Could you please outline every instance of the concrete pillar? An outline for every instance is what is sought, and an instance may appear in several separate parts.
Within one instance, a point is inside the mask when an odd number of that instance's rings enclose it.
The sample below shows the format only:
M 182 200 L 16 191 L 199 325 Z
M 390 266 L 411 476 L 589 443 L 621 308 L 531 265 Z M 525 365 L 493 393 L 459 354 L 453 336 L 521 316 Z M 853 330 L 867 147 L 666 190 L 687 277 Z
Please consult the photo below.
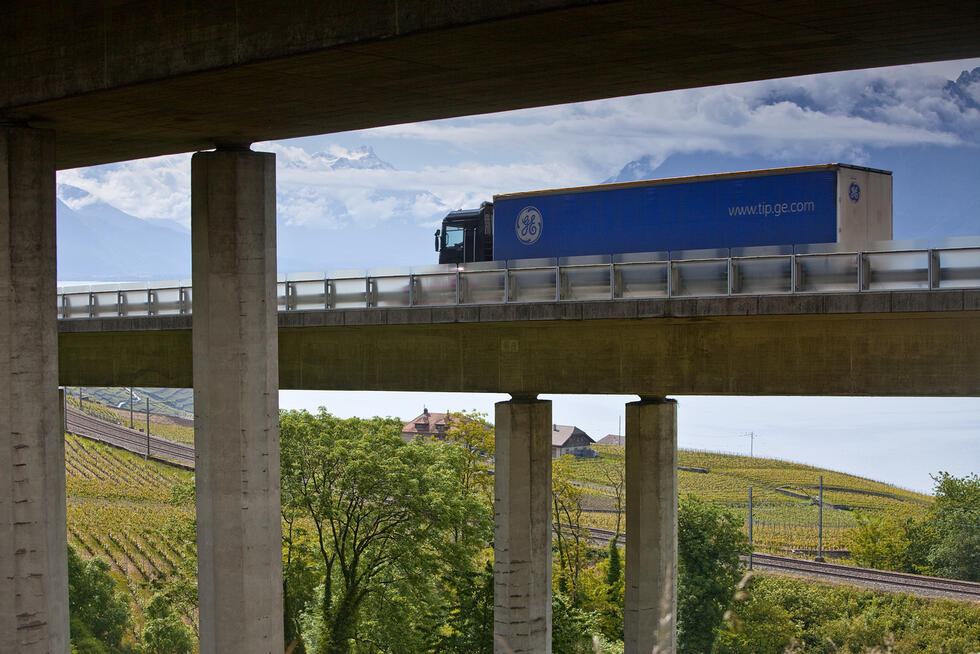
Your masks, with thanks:
M 645 399 L 626 404 L 626 487 L 625 652 L 629 654 L 673 654 L 676 650 L 677 578 L 677 440 L 676 401 L 662 398 Z
M 0 652 L 36 653 L 68 653 L 67 550 L 64 445 L 58 407 L 57 316 L 55 309 L 56 285 L 55 148 L 54 132 L 0 125 Z
M 552 541 L 551 508 L 551 401 L 539 401 L 534 397 L 516 397 L 510 401 L 495 404 L 495 510 L 494 654 L 551 653 Z
M 282 654 L 283 633 L 278 396 L 278 358 L 276 280 L 275 156 L 243 149 L 198 153 L 192 159 L 193 362 L 194 381 L 200 632 L 201 654 L 233 652 L 237 654 Z

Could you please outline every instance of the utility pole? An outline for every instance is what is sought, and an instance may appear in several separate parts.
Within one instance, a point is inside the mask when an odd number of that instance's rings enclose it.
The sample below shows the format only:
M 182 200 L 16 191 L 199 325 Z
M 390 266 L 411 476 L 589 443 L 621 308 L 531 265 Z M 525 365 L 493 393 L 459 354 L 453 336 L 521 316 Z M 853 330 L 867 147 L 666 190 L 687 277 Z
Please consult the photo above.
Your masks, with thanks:
M 824 558 L 822 554 L 822 532 L 823 486 L 823 478 L 822 474 L 819 478 L 818 512 L 818 555 L 816 560 L 820 562 L 824 562 Z
M 754 439 L 755 435 L 753 431 L 748 433 L 742 434 L 743 437 L 750 437 L 750 458 L 754 458 Z
M 130 429 L 134 429 L 134 392 L 133 387 L 129 387 L 130 393 Z
M 753 487 L 749 486 L 749 493 L 748 517 L 749 531 L 749 542 L 750 550 L 748 556 L 748 569 L 753 570 L 753 554 L 754 550 L 753 537 Z
M 150 416 L 149 397 L 147 394 L 146 401 L 146 450 L 145 459 L 148 459 L 150 455 Z

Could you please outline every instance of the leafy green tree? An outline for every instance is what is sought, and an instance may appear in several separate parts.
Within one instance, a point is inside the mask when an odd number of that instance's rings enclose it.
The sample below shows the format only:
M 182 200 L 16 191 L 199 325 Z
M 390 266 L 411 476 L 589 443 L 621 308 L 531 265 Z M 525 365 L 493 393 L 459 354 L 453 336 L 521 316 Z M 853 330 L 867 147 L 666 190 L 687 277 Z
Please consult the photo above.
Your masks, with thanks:
M 451 613 L 446 630 L 439 637 L 435 651 L 450 654 L 493 654 L 494 572 L 492 563 L 487 561 L 482 571 L 463 574 L 457 586 L 457 594 L 456 607 Z
M 850 549 L 851 556 L 858 565 L 865 567 L 886 570 L 903 570 L 906 566 L 906 553 L 909 548 L 903 525 L 893 520 L 889 520 L 881 516 L 858 511 L 854 513 L 858 526 L 847 531 L 844 538 Z
M 119 650 L 124 633 L 131 624 L 130 610 L 126 596 L 117 590 L 115 580 L 108 574 L 109 566 L 104 560 L 94 557 L 83 561 L 70 545 L 67 552 L 68 561 L 69 609 L 71 624 L 71 642 L 78 652 L 111 653 Z
M 936 574 L 947 577 L 972 581 L 980 581 L 980 476 L 976 473 L 959 478 L 945 472 L 934 475 L 936 500 L 928 522 L 937 535 L 937 541 L 929 555 L 930 562 Z
M 586 568 L 579 579 L 579 600 L 578 609 L 595 614 L 595 625 L 598 629 L 598 633 L 608 642 L 623 641 L 623 602 L 625 591 L 625 582 L 622 572 L 620 548 L 608 547 L 607 556 L 598 560 L 595 565 Z
M 311 548 L 294 548 L 295 558 L 285 561 L 286 592 L 294 592 L 287 580 L 296 580 L 296 566 L 315 566 L 319 588 L 300 614 L 316 613 L 316 619 L 298 622 L 315 626 L 317 633 L 302 632 L 307 649 L 322 654 L 346 654 L 357 651 L 423 651 L 435 638 L 435 629 L 446 619 L 441 610 L 450 591 L 442 584 L 457 572 L 472 570 L 475 555 L 490 537 L 490 512 L 477 494 L 463 486 L 467 461 L 461 446 L 451 443 L 405 443 L 400 437 L 401 423 L 393 419 L 341 420 L 322 409 L 315 415 L 302 411 L 280 413 L 282 492 L 284 518 L 309 523 Z
M 739 585 L 740 589 L 736 592 L 733 609 L 725 614 L 725 626 L 718 631 L 714 645 L 713 654 L 784 654 L 793 645 L 797 631 L 793 618 L 787 610 L 760 593 L 752 593 L 741 589 L 752 577 L 747 574 Z
M 151 598 L 145 610 L 146 623 L 142 632 L 142 653 L 147 654 L 191 654 L 194 650 L 193 638 L 189 628 L 183 622 L 164 594 L 156 593 Z
M 618 543 L 619 533 L 617 532 L 610 540 L 607 546 L 608 554 L 608 567 L 606 575 L 606 581 L 610 588 L 618 587 L 618 584 L 622 575 L 622 569 Z
M 462 483 L 468 491 L 477 490 L 486 500 L 488 505 L 492 507 L 494 497 L 493 478 L 489 473 L 492 467 L 492 458 L 495 452 L 495 438 L 494 427 L 486 419 L 486 415 L 475 411 L 451 412 L 447 414 L 448 429 L 445 434 L 449 440 L 463 448 L 461 452 L 466 461 L 463 471 Z
M 590 548 L 587 529 L 582 526 L 581 520 L 584 509 L 584 489 L 573 482 L 574 472 L 574 456 L 566 455 L 554 461 L 552 471 L 552 516 L 557 552 L 557 569 L 555 574 L 558 590 L 566 596 L 576 606 L 580 600 L 579 580 L 587 563 L 587 555 Z
M 622 520 L 625 506 L 625 459 L 611 458 L 603 456 L 594 461 L 599 473 L 613 493 L 616 506 L 616 522 L 615 531 L 617 535 L 621 533 Z
M 585 611 L 575 606 L 569 598 L 559 591 L 554 591 L 552 597 L 552 648 L 553 654 L 591 654 L 593 650 L 593 637 L 599 630 L 595 622 L 595 617 L 593 613 Z
M 688 494 L 680 500 L 678 516 L 678 558 L 679 574 L 678 597 L 678 652 L 702 654 L 711 650 L 716 630 L 722 623 L 723 617 L 730 604 L 741 575 L 739 556 L 748 552 L 747 539 L 741 530 L 742 520 L 725 508 Z

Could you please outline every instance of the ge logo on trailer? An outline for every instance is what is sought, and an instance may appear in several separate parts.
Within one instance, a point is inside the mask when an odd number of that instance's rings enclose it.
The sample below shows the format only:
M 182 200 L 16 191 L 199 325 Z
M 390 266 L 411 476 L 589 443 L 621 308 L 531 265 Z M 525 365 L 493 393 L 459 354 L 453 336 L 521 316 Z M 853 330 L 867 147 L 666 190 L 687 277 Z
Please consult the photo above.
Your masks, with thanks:
M 858 202 L 860 198 L 861 191 L 859 185 L 856 183 L 852 182 L 849 187 L 849 197 L 852 202 Z
M 515 225 L 516 236 L 523 245 L 531 245 L 539 239 L 543 230 L 543 219 L 538 209 L 532 206 L 528 206 L 521 210 L 517 218 Z

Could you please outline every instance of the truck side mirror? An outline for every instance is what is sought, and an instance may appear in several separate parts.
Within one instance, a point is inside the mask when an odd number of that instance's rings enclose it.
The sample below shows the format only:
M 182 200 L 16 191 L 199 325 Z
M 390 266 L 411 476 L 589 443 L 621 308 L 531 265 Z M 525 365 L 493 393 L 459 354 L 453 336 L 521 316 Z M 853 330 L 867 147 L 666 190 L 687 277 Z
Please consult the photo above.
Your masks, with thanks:
M 434 236 L 435 240 L 435 251 L 439 253 L 440 247 L 440 231 L 438 228 L 435 232 Z

